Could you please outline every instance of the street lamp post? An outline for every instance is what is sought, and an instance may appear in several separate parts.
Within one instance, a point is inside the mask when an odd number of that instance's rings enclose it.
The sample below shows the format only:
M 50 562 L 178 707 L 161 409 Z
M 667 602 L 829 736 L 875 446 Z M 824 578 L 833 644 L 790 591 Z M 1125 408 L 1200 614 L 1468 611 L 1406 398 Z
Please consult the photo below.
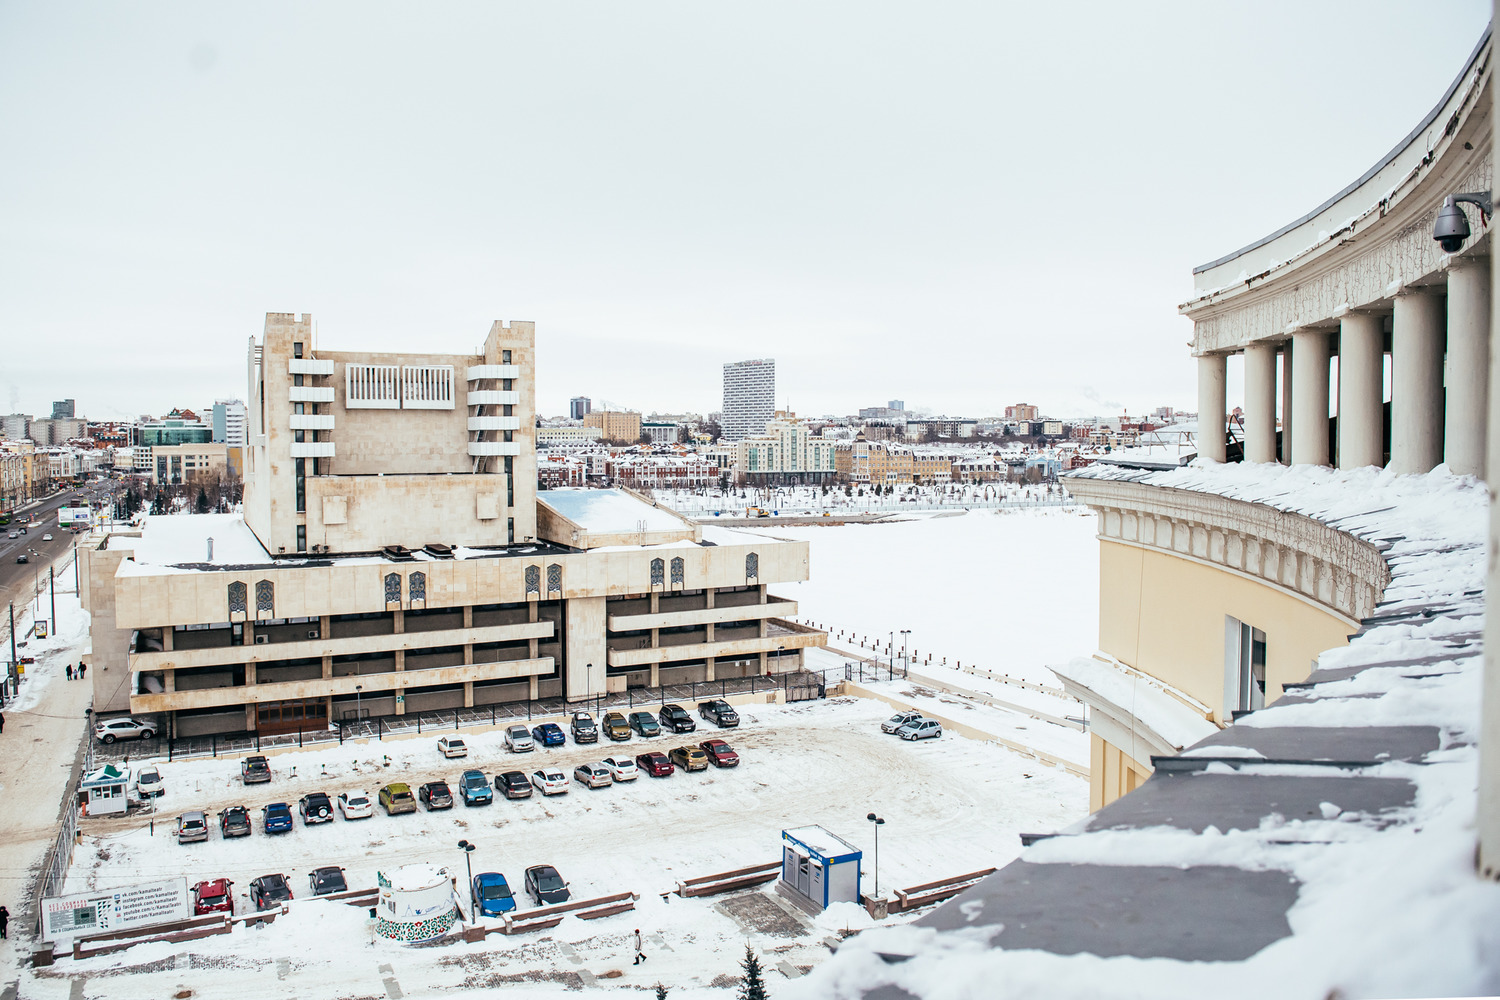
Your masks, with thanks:
M 889 634 L 888 655 L 888 665 L 890 674 L 893 676 L 894 670 L 894 630 Z
M 357 723 L 362 722 L 362 702 L 361 697 L 362 685 L 357 684 L 355 687 L 357 701 L 356 718 Z
M 587 682 L 586 701 L 592 701 L 593 697 L 592 692 L 592 670 L 594 665 L 591 662 L 586 664 Z M 597 715 L 598 709 L 597 705 L 593 708 Z
M 471 855 L 477 846 L 465 839 L 458 841 L 457 845 L 465 854 L 467 876 L 471 899 L 471 920 L 477 919 L 476 908 L 476 902 L 473 890 L 472 869 Z
M 904 675 L 909 673 L 908 641 L 908 637 L 911 631 L 910 629 L 899 630 L 903 636 L 903 661 Z
M 867 815 L 867 820 L 874 824 L 875 832 L 874 861 L 873 869 L 875 886 L 874 895 L 877 899 L 880 896 L 878 878 L 878 835 L 879 829 L 886 821 L 872 812 Z

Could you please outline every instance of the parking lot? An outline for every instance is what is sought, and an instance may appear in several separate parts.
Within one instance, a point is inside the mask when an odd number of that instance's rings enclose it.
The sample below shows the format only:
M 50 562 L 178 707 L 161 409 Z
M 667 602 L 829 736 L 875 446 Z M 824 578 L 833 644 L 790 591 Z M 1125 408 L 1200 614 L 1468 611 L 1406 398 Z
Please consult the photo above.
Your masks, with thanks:
M 723 731 L 702 723 L 695 734 L 557 747 L 517 755 L 504 751 L 501 731 L 463 734 L 471 752 L 466 759 L 444 760 L 435 735 L 275 755 L 271 784 L 243 786 L 237 759 L 159 763 L 167 790 L 158 800 L 154 834 L 147 815 L 85 820 L 83 841 L 68 879 L 69 892 L 186 873 L 189 883 L 224 876 L 235 881 L 236 910 L 244 913 L 250 880 L 273 871 L 287 874 L 299 900 L 308 896 L 307 872 L 326 864 L 345 867 L 350 888 L 374 886 L 376 870 L 418 861 L 445 865 L 465 879 L 460 838 L 476 843 L 472 871 L 501 871 L 517 889 L 527 866 L 552 863 L 571 884 L 575 898 L 632 890 L 642 895 L 637 912 L 585 924 L 572 919 L 547 934 L 547 941 L 565 940 L 585 962 L 614 962 L 628 931 L 639 925 L 679 948 L 651 967 L 654 976 L 670 967 L 687 984 L 731 969 L 744 940 L 758 934 L 705 900 L 661 899 L 677 880 L 778 859 L 781 829 L 817 822 L 867 850 L 871 847 L 867 812 L 878 811 L 887 821 L 881 830 L 880 882 L 886 890 L 1007 861 L 1019 852 L 1018 832 L 1055 829 L 1084 815 L 1087 783 L 996 746 L 951 736 L 912 743 L 881 734 L 879 724 L 891 713 L 876 702 L 844 698 L 782 706 L 741 706 L 742 727 Z M 716 736 L 725 737 L 741 756 L 741 765 L 591 789 L 574 784 L 568 794 L 511 801 L 497 795 L 491 805 L 389 816 L 377 807 L 372 819 L 335 821 L 270 837 L 261 832 L 259 807 L 276 800 L 295 806 L 307 792 L 377 791 L 386 783 L 446 780 L 455 791 L 462 770 L 502 771 L 574 766 L 610 755 L 668 749 Z M 251 942 L 247 931 L 194 943 L 194 950 L 220 954 L 280 947 L 295 966 L 338 983 L 339 958 L 326 948 L 304 946 L 277 924 Z M 191 808 L 214 812 L 237 803 L 252 807 L 254 834 L 224 841 L 215 825 L 207 842 L 178 845 L 171 836 L 176 815 Z M 463 949 L 498 953 L 509 963 L 553 969 L 558 959 L 535 940 L 498 937 Z M 332 907 L 319 920 L 319 933 L 367 944 L 367 917 L 354 907 Z M 420 966 L 426 982 L 464 982 L 462 965 L 435 963 L 428 952 L 400 951 L 400 963 Z M 161 948 L 154 945 L 79 964 L 133 963 Z M 866 856 L 866 890 L 873 888 L 873 858 Z

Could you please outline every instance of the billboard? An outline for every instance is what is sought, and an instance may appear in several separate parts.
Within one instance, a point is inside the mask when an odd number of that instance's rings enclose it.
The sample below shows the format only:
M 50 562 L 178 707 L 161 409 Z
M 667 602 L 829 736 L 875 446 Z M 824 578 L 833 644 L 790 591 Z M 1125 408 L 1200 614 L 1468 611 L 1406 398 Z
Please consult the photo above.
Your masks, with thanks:
M 89 525 L 91 521 L 92 512 L 90 507 L 86 506 L 70 507 L 65 506 L 58 509 L 58 522 L 61 527 L 68 527 L 76 524 Z
M 192 913 L 185 876 L 161 881 L 94 891 L 61 897 L 45 898 L 42 903 L 42 939 L 53 941 L 189 919 Z

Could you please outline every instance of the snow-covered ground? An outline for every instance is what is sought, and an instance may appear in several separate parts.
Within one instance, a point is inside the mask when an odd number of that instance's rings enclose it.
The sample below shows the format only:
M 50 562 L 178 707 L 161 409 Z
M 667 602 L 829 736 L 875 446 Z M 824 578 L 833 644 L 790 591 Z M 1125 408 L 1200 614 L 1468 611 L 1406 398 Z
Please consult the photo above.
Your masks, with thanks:
M 894 487 L 894 492 L 877 495 L 871 486 L 851 486 L 847 495 L 843 486 L 830 485 L 826 493 L 821 486 L 769 487 L 735 487 L 725 490 L 711 487 L 698 490 L 676 489 L 656 489 L 651 492 L 657 502 L 689 515 L 708 516 L 720 511 L 724 516 L 743 515 L 747 507 L 761 507 L 783 514 L 820 513 L 824 510 L 845 513 L 866 511 L 883 512 L 954 508 L 959 509 L 1063 502 L 1066 498 L 1065 490 L 1058 484 L 1028 484 L 999 482 L 983 484 L 907 485 Z

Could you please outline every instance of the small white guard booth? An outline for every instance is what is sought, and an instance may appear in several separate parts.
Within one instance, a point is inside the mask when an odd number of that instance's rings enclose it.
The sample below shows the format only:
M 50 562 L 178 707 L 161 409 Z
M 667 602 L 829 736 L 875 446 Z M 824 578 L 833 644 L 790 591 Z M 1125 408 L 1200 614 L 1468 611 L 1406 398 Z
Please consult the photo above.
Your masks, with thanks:
M 858 902 L 862 852 L 820 826 L 814 825 L 783 831 L 783 861 L 781 881 L 784 891 L 806 901 L 817 912 L 837 901 Z
M 127 768 L 119 768 L 112 764 L 107 765 L 85 775 L 81 781 L 79 791 L 85 816 L 96 816 L 126 813 L 128 808 L 128 792 L 130 773 Z

